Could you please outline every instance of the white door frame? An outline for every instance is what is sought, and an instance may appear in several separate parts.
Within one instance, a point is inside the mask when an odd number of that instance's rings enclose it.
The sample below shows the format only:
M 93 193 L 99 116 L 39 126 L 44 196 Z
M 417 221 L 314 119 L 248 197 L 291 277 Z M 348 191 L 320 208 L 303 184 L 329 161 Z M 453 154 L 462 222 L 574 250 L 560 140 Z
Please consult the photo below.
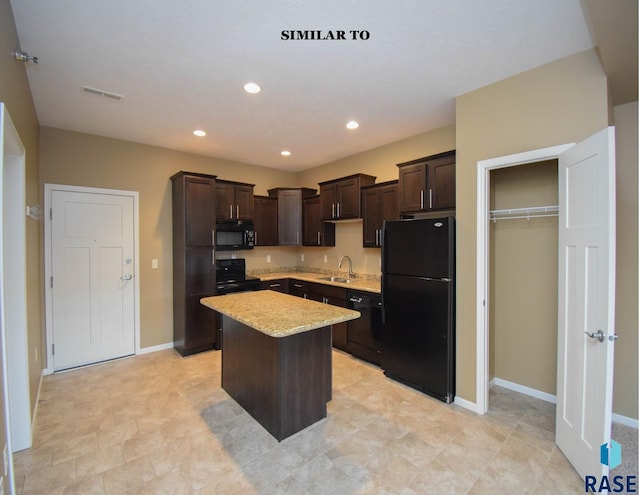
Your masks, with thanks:
M 477 161 L 477 256 L 476 260 L 477 270 L 476 312 L 476 401 L 473 410 L 480 415 L 488 412 L 489 402 L 489 335 L 489 290 L 488 286 L 489 278 L 488 264 L 489 242 L 489 233 L 488 229 L 490 190 L 490 171 L 498 169 L 555 159 L 563 152 L 573 147 L 576 143 L 571 143 L 484 160 Z
M 100 188 L 53 184 L 45 183 L 44 188 L 44 205 L 45 257 L 45 311 L 47 367 L 44 371 L 45 374 L 52 374 L 54 370 L 52 350 L 53 336 L 52 292 L 50 282 L 52 274 L 52 259 L 51 254 L 52 239 L 50 211 L 51 207 L 51 197 L 53 191 L 78 192 L 92 194 L 107 194 L 133 197 L 134 231 L 134 314 L 135 355 L 140 352 L 140 274 L 139 269 L 140 263 L 139 240 L 139 195 L 138 191 L 117 190 Z
M 4 103 L 0 103 L 0 296 L 2 298 L 2 309 L 0 313 L 0 337 L 2 341 L 3 380 L 2 387 L 4 403 L 5 426 L 9 465 L 7 466 L 11 493 L 15 493 L 13 457 L 11 453 L 31 447 L 32 442 L 30 387 L 29 383 L 26 293 L 26 232 L 25 149 Z

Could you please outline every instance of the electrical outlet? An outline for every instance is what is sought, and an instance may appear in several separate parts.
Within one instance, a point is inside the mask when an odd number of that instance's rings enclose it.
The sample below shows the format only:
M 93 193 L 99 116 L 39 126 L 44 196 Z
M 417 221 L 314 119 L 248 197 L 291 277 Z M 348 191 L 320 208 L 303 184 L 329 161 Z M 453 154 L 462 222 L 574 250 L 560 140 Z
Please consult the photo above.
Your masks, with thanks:
M 271 263 L 271 255 L 267 255 L 267 263 Z
M 327 263 L 328 262 L 328 258 L 326 254 L 324 256 L 324 263 Z
M 154 269 L 158 269 L 158 259 L 152 259 L 151 262 L 151 268 Z
M 301 253 L 300 257 L 302 262 L 304 262 L 304 254 Z
M 235 254 L 231 254 L 231 259 L 236 259 L 237 257 L 238 256 L 234 253 Z

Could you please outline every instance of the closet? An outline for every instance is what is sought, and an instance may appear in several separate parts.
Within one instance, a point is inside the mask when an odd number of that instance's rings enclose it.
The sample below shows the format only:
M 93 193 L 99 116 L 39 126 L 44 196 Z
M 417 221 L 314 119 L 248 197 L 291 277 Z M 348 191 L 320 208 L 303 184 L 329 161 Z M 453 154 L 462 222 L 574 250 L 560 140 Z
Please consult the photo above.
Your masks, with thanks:
M 489 312 L 489 365 L 490 379 L 508 388 L 513 385 L 525 387 L 551 395 L 556 395 L 558 297 L 557 293 L 558 265 L 558 190 L 557 159 L 490 171 L 490 177 L 489 256 L 490 301 Z

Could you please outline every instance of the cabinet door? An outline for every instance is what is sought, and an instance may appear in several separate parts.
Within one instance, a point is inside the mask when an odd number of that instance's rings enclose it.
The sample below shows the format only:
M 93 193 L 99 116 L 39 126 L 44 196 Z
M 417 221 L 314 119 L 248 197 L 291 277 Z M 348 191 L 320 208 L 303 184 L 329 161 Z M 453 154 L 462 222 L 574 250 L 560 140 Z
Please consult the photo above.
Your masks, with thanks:
M 360 183 L 358 179 L 350 179 L 346 180 L 343 180 L 337 183 L 338 206 L 337 217 L 340 218 L 358 218 L 360 215 Z
M 425 209 L 426 178 L 426 166 L 423 162 L 418 164 L 404 166 L 399 168 L 400 200 L 400 211 L 404 212 L 415 211 L 419 211 Z
M 337 194 L 337 190 L 335 184 L 320 186 L 320 193 L 321 215 L 321 219 L 331 219 L 336 217 L 336 211 L 338 198 Z
M 362 205 L 363 227 L 363 247 L 377 247 L 379 239 L 379 229 L 381 229 L 380 212 L 380 191 L 377 189 L 366 189 L 362 191 Z
M 188 355 L 191 349 L 198 349 L 202 350 L 213 347 L 215 340 L 216 320 L 216 313 L 200 303 L 201 296 L 185 298 L 185 326 L 187 330 L 184 335 L 184 349 Z
M 213 179 L 202 178 L 198 177 L 185 177 L 185 195 L 184 193 L 185 209 L 186 246 L 211 246 L 213 243 L 213 230 L 215 227 L 215 210 L 214 203 L 215 189 Z
M 278 214 L 277 207 L 278 203 L 276 198 L 272 198 L 257 196 L 254 199 L 254 227 L 256 236 L 255 240 L 257 246 L 273 246 L 277 245 L 277 228 Z
M 455 162 L 453 163 L 433 164 L 429 164 L 429 182 L 430 204 L 430 209 L 438 209 L 455 208 L 456 204 L 455 197 Z
M 253 187 L 249 186 L 234 186 L 235 199 L 235 209 L 236 219 L 241 220 L 254 220 L 254 214 Z
M 398 190 L 397 186 L 391 185 L 380 189 L 380 219 L 379 228 L 382 229 L 382 224 L 384 220 L 395 220 L 399 219 L 399 213 Z
M 301 245 L 302 223 L 302 206 L 301 191 L 297 190 L 282 190 L 278 192 L 278 245 Z
M 220 220 L 230 220 L 234 219 L 235 212 L 234 209 L 234 189 L 232 184 L 221 183 L 217 182 L 215 187 L 216 201 L 216 218 Z
M 312 246 L 320 246 L 322 242 L 320 227 L 321 224 L 320 197 L 313 197 L 303 199 L 303 245 Z

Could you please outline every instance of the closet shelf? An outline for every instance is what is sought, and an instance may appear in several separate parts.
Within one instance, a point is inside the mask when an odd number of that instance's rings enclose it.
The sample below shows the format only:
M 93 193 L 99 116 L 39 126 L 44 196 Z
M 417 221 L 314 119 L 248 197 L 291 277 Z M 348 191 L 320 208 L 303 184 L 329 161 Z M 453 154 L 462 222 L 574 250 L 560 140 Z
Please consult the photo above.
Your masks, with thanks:
M 546 206 L 522 208 L 491 210 L 489 213 L 489 219 L 495 222 L 498 220 L 511 219 L 525 219 L 530 220 L 531 218 L 546 217 L 553 217 L 558 216 L 559 209 L 559 205 L 549 205 L 551 206 Z

